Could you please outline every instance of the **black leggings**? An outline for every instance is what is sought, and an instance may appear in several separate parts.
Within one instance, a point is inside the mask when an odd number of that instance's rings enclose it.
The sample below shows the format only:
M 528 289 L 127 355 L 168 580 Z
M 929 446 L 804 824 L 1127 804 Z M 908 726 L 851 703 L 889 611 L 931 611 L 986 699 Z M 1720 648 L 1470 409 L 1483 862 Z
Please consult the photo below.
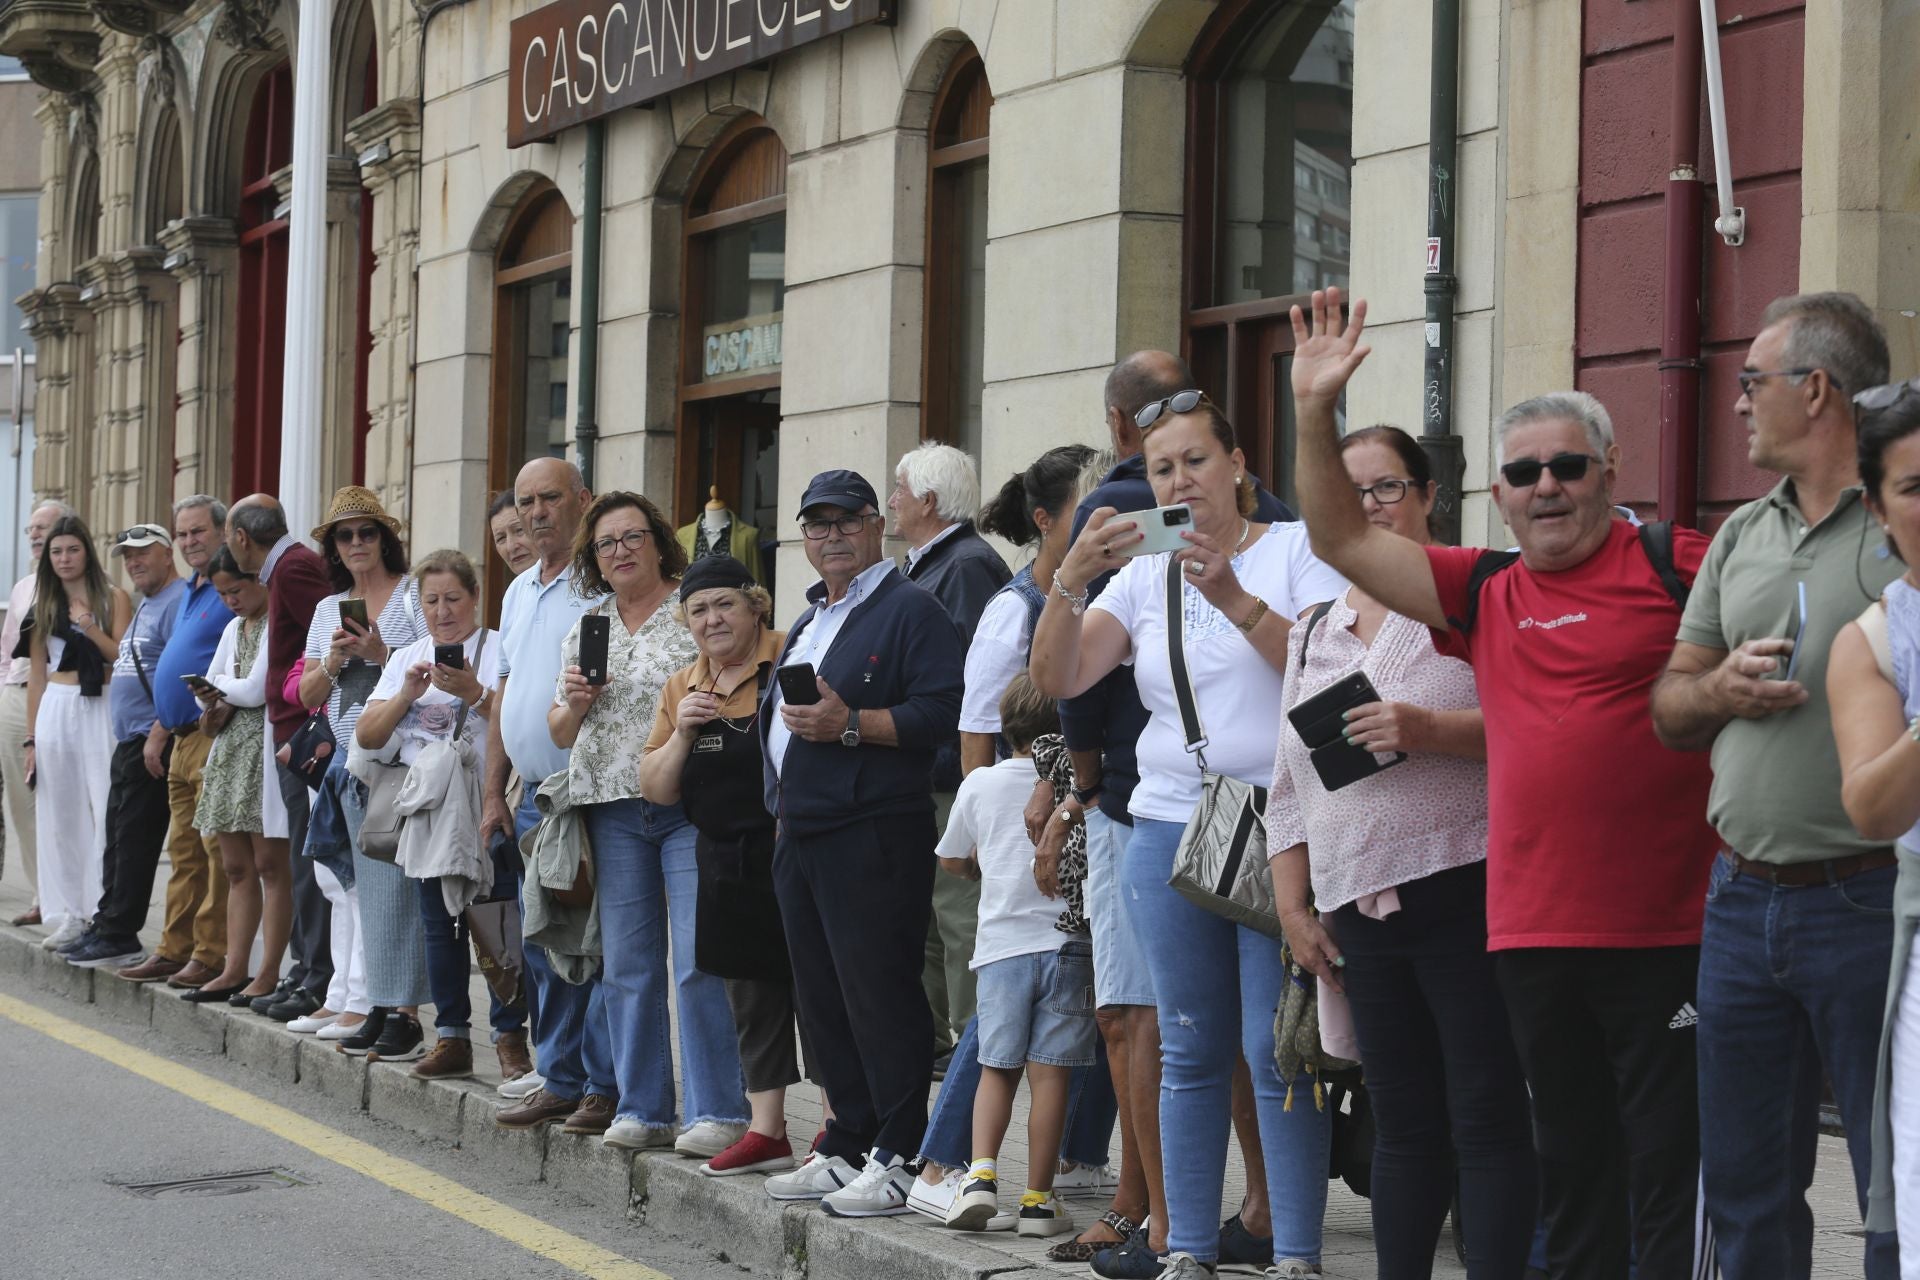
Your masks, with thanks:
M 1518 1280 L 1525 1271 L 1536 1219 L 1537 1167 L 1532 1145 L 1527 1092 L 1486 942 L 1485 863 L 1473 863 L 1399 886 L 1401 910 L 1383 920 L 1370 919 L 1351 903 L 1328 914 L 1325 923 L 1345 958 L 1344 977 L 1376 1126 L 1370 1198 L 1380 1280 L 1426 1280 L 1431 1274 L 1436 1244 L 1454 1196 L 1456 1166 L 1471 1280 Z

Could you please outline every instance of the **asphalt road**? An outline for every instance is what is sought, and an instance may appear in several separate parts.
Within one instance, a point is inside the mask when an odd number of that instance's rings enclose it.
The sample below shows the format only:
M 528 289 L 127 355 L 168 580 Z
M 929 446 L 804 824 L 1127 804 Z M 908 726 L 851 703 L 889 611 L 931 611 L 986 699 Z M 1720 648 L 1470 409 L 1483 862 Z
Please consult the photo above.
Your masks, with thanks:
M 629 1280 L 710 1280 L 743 1275 L 739 1267 L 717 1262 L 709 1248 L 617 1222 L 538 1183 L 502 1178 L 474 1157 L 421 1140 L 307 1091 L 273 1083 L 35 992 L 11 976 L 0 986 L 0 1129 L 0 1278 L 7 1280 L 263 1280 L 295 1276 L 411 1280 L 442 1276 L 487 1280 L 553 1280 L 590 1274 Z M 284 1174 L 243 1181 L 250 1188 L 134 1189 L 130 1186 L 263 1170 Z M 140 1048 L 184 1070 L 159 1083 L 125 1069 Z M 79 1048 L 22 1021 L 36 1011 L 90 1034 Z M 294 1127 L 310 1138 L 305 1146 L 262 1125 L 289 1126 L 281 1107 L 325 1128 Z M 508 1239 L 428 1202 L 422 1197 L 463 1202 Z M 190 1096 L 210 1082 L 238 1117 Z M 366 1173 L 338 1162 L 359 1149 Z M 368 1158 L 354 1140 L 377 1148 L 387 1158 Z

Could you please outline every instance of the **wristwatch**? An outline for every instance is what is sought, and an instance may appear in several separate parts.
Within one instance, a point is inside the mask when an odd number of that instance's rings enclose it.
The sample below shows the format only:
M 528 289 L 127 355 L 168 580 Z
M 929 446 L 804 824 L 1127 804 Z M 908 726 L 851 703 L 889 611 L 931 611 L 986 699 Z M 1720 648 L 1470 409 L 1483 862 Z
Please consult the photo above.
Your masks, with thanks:
M 849 708 L 849 719 L 847 727 L 840 738 L 841 744 L 847 747 L 858 747 L 862 741 L 858 723 L 858 717 L 859 713 L 857 709 Z

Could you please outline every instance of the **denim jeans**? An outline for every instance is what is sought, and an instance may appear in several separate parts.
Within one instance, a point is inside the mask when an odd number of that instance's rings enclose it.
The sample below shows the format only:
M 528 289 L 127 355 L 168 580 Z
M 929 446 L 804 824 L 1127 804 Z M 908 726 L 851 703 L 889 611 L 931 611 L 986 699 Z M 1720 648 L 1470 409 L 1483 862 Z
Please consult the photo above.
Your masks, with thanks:
M 686 1123 L 745 1124 L 749 1117 L 733 1019 L 723 980 L 695 968 L 696 833 L 678 804 L 663 806 L 635 798 L 585 806 L 584 814 L 595 857 L 596 886 L 604 959 L 602 981 L 621 1101 L 618 1116 L 652 1127 L 671 1127 L 675 1121 L 675 1091 L 668 994 L 669 972 L 676 995 Z
M 974 1103 L 981 1074 L 978 1052 L 978 1014 L 965 1025 L 936 1099 L 919 1155 L 948 1169 L 965 1167 L 972 1161 L 972 1124 Z M 1104 1041 L 1096 1037 L 1097 1059 L 1092 1066 L 1071 1070 L 1067 1118 L 1059 1158 L 1081 1165 L 1100 1166 L 1108 1164 L 1113 1125 L 1117 1117 L 1117 1103 L 1107 1065 Z
M 415 881 L 419 893 L 429 986 L 435 1010 L 434 1028 L 443 1037 L 470 1038 L 471 1018 L 469 937 L 464 921 L 457 921 L 448 913 L 439 879 Z M 528 1020 L 527 1009 L 504 1004 L 489 990 L 489 1021 L 494 1041 L 501 1033 L 520 1030 Z
M 1286 1108 L 1287 1085 L 1275 1065 L 1274 1021 L 1285 982 L 1281 943 L 1199 908 L 1167 885 L 1184 824 L 1137 818 L 1122 865 L 1123 896 L 1153 979 L 1161 1034 L 1162 1072 L 1160 1111 L 1169 1251 L 1185 1251 L 1203 1262 L 1216 1260 L 1231 1116 L 1231 1081 L 1238 1059 L 1243 1055 L 1251 1070 L 1272 1218 L 1275 1257 L 1319 1262 L 1327 1197 L 1331 1115 L 1314 1105 L 1311 1079 L 1296 1080 L 1292 1110 Z
M 1704 1188 L 1723 1277 L 1733 1280 L 1756 1276 L 1806 1276 L 1811 1268 L 1813 1217 L 1805 1195 L 1814 1175 L 1820 1085 L 1824 1067 L 1839 1105 L 1860 1200 L 1863 1207 L 1870 1174 L 1870 1126 L 1887 978 L 1891 961 L 1894 867 L 1863 872 L 1841 882 L 1781 888 L 1736 871 L 1729 853 L 1721 853 L 1710 876 L 1698 978 L 1698 1059 Z M 1894 1280 L 1899 1271 L 1895 1234 L 1890 1232 L 1867 1236 L 1864 1274 L 1871 1280 Z
M 537 1069 L 546 1081 L 545 1090 L 563 1099 L 578 1099 L 586 1092 L 618 1100 L 612 1051 L 602 987 L 598 979 L 585 984 L 571 984 L 554 976 L 543 946 L 525 946 L 523 960 L 527 990 L 528 1016 L 533 1029 Z M 516 836 L 522 836 L 536 825 L 540 816 L 532 801 L 537 788 L 530 783 L 524 787 L 522 804 L 515 813 Z

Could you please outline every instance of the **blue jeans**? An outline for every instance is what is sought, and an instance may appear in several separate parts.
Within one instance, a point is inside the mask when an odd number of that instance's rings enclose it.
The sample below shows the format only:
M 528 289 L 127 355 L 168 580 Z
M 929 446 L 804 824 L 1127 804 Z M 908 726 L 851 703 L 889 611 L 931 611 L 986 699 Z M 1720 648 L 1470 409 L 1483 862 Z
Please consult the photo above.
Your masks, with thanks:
M 919 1154 L 944 1168 L 964 1168 L 972 1161 L 972 1124 L 974 1104 L 981 1073 L 978 1051 L 978 1015 L 968 1022 L 955 1049 L 936 1101 Z M 1107 1165 L 1112 1131 L 1117 1115 L 1117 1103 L 1107 1065 L 1103 1039 L 1095 1036 L 1097 1059 L 1091 1067 L 1076 1068 L 1071 1071 L 1067 1119 L 1059 1158 L 1081 1165 L 1100 1166 Z
M 1123 897 L 1153 977 L 1161 1036 L 1162 1070 L 1160 1109 L 1169 1251 L 1185 1251 L 1203 1262 L 1216 1260 L 1231 1116 L 1231 1081 L 1238 1059 L 1244 1055 L 1251 1072 L 1272 1217 L 1275 1257 L 1320 1261 L 1328 1179 L 1331 1116 L 1314 1105 L 1311 1079 L 1297 1080 L 1292 1110 L 1285 1109 L 1288 1086 L 1276 1069 L 1273 1025 L 1285 982 L 1281 943 L 1200 909 L 1167 885 L 1184 824 L 1138 818 L 1122 862 Z
M 470 1038 L 472 1012 L 469 986 L 471 970 L 468 935 L 464 921 L 458 921 L 448 913 L 439 879 L 415 881 L 419 893 L 429 987 L 435 1010 L 435 1029 L 441 1037 Z M 489 1021 L 494 1041 L 501 1033 L 521 1030 L 528 1020 L 527 1008 L 505 1005 L 489 990 Z
M 675 1121 L 675 1092 L 667 981 L 669 972 L 675 988 L 687 1125 L 708 1121 L 743 1125 L 749 1118 L 734 1023 L 723 980 L 695 968 L 696 833 L 679 805 L 661 806 L 636 798 L 585 806 L 584 814 L 595 857 L 596 887 L 604 956 L 603 985 L 620 1095 L 619 1117 L 651 1127 L 671 1127 Z
M 1870 1130 L 1877 1061 L 1892 943 L 1893 866 L 1864 872 L 1840 882 L 1783 888 L 1737 872 L 1729 854 L 1721 853 L 1710 876 L 1699 968 L 1697 1045 L 1704 1189 L 1723 1275 L 1729 1280 L 1758 1276 L 1806 1276 L 1812 1263 L 1813 1217 L 1805 1195 L 1814 1175 L 1819 1098 L 1823 1069 L 1833 1083 L 1862 1207 L 1870 1175 Z M 1899 1273 L 1896 1238 L 1890 1231 L 1866 1237 L 1865 1274 L 1869 1280 L 1893 1280 Z
M 523 960 L 527 989 L 528 1015 L 536 1048 L 536 1065 L 549 1092 L 562 1099 L 577 1099 L 587 1093 L 618 1099 L 611 1045 L 601 981 L 597 980 L 584 984 L 571 984 L 554 976 L 543 946 L 525 946 Z M 522 836 L 536 825 L 540 816 L 532 801 L 537 788 L 530 782 L 523 789 L 522 803 L 515 813 L 516 836 Z

